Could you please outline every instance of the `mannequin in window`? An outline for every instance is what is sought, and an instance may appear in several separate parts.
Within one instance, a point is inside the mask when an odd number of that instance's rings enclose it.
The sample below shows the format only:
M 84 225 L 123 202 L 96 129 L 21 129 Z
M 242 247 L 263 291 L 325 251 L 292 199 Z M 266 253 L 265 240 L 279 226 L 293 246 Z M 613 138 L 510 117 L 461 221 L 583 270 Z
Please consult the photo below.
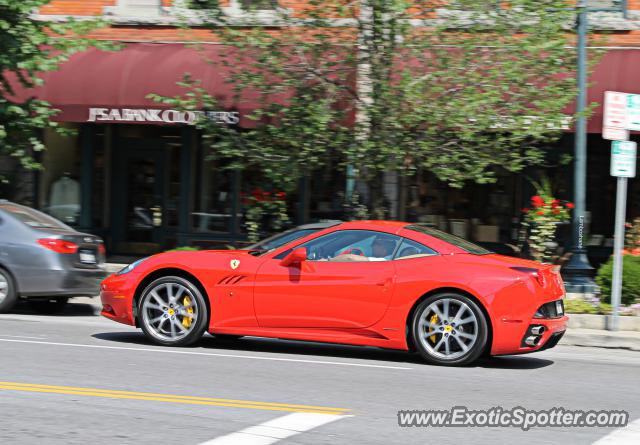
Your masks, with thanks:
M 71 177 L 69 172 L 64 172 L 62 176 L 52 183 L 50 190 L 49 203 L 49 213 L 53 216 L 66 223 L 72 224 L 76 223 L 80 208 L 80 186 L 79 182 Z

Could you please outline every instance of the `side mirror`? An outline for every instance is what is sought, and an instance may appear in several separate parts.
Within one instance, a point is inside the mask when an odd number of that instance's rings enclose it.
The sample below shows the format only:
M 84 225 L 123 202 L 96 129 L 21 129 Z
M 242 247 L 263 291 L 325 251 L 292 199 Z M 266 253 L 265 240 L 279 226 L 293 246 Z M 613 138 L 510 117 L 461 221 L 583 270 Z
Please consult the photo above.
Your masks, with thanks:
M 293 250 L 286 256 L 281 260 L 280 265 L 287 267 L 293 265 L 301 263 L 307 259 L 307 255 L 306 248 L 302 247 Z

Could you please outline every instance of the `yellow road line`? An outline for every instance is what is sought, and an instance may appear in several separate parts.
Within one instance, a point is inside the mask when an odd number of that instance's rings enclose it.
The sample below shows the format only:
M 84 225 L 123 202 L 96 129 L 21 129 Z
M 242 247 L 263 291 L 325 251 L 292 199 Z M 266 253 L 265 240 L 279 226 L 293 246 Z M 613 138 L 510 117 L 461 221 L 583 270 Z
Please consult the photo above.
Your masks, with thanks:
M 118 399 L 142 400 L 195 405 L 200 405 L 230 407 L 261 410 L 331 414 L 345 414 L 349 409 L 307 405 L 274 403 L 243 400 L 212 398 L 152 393 L 74 387 L 20 383 L 16 382 L 0 382 L 0 390 L 19 391 L 99 397 Z

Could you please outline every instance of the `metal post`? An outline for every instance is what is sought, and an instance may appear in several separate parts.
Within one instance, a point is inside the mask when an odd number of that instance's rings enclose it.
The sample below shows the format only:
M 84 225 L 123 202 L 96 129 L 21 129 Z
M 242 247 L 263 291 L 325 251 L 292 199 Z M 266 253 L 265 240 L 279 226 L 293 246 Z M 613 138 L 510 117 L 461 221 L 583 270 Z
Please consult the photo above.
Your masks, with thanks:
M 568 263 L 563 269 L 563 273 L 569 292 L 590 293 L 595 290 L 595 284 L 592 278 L 593 268 L 590 264 L 583 244 L 584 226 L 586 203 L 586 171 L 587 149 L 587 121 L 584 115 L 587 105 L 587 50 L 588 12 L 585 0 L 581 0 L 578 6 L 577 15 L 577 31 L 578 35 L 577 50 L 578 54 L 577 85 L 578 89 L 577 108 L 578 117 L 576 122 L 574 172 L 574 201 L 575 207 L 573 215 L 573 237 L 572 256 Z
M 614 246 L 614 256 L 611 297 L 612 311 L 611 323 L 609 327 L 610 330 L 618 330 L 618 313 L 621 300 L 621 294 L 623 266 L 622 251 L 624 244 L 624 239 L 626 211 L 627 187 L 627 177 L 617 177 L 617 191 L 615 221 Z

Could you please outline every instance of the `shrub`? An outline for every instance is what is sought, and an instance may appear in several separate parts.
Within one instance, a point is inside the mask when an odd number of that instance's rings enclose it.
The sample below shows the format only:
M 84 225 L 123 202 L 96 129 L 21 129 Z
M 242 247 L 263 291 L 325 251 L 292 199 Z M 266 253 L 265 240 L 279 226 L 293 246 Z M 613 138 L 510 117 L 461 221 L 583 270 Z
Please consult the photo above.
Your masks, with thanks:
M 578 299 L 573 299 L 571 300 L 565 300 L 564 305 L 565 311 L 566 313 L 583 314 L 594 314 L 598 311 L 592 304 L 586 301 Z
M 640 256 L 628 255 L 623 255 L 623 267 L 622 288 L 621 303 L 625 305 L 630 305 L 640 301 Z M 613 257 L 599 268 L 596 278 L 596 283 L 600 286 L 602 294 L 602 302 L 611 303 L 611 291 L 613 264 Z
M 612 310 L 612 306 L 610 304 L 602 303 L 598 303 L 597 306 L 587 301 L 578 299 L 574 299 L 570 300 L 565 300 L 564 304 L 566 313 L 577 314 L 594 314 L 607 315 L 611 314 Z

